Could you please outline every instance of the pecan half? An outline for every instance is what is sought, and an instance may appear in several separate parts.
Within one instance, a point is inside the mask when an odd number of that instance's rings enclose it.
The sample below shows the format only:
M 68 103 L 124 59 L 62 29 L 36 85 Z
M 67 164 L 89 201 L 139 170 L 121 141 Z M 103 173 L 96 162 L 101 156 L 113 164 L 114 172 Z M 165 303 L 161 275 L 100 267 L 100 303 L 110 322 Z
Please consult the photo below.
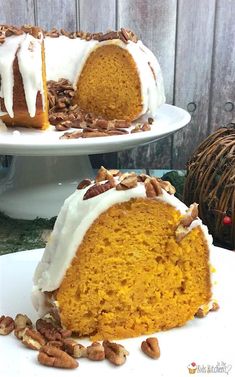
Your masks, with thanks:
M 42 346 L 44 346 L 46 343 L 45 338 L 36 330 L 29 328 L 26 327 L 23 331 L 22 329 L 22 342 L 26 347 L 31 349 L 34 350 L 40 350 Z
M 98 183 L 89 188 L 86 192 L 83 197 L 83 200 L 86 200 L 101 194 L 115 187 L 115 183 L 112 181 L 108 181 L 103 184 L 100 184 Z
M 148 356 L 151 358 L 156 359 L 160 357 L 160 350 L 159 346 L 158 339 L 154 337 L 149 337 L 151 338 L 148 338 L 144 341 L 142 342 L 141 347 L 142 351 Z
M 103 341 L 103 345 L 105 352 L 105 357 L 113 364 L 119 366 L 124 364 L 126 360 L 126 356 L 130 354 L 129 353 L 122 345 L 112 342 L 105 340 L 107 341 Z
M 146 196 L 150 198 L 152 198 L 158 196 L 162 194 L 162 189 L 157 179 L 152 177 L 153 178 L 148 179 L 148 177 L 144 182 L 146 192 Z
M 124 177 L 116 187 L 116 190 L 126 190 L 131 189 L 137 186 L 137 176 L 135 175 L 132 175 Z
M 194 220 L 198 217 L 198 205 L 197 203 L 193 203 L 186 212 L 184 216 L 182 217 L 180 221 L 180 225 L 184 226 L 185 227 L 189 227 Z
M 87 348 L 82 345 L 78 343 L 73 339 L 65 339 L 63 342 L 63 350 L 73 357 L 76 358 L 86 357 L 87 355 Z
M 55 347 L 46 345 L 41 348 L 38 355 L 38 360 L 40 364 L 47 366 L 60 368 L 73 369 L 77 368 L 79 365 L 77 361 L 65 352 Z
M 13 318 L 10 318 L 12 317 L 2 315 L 0 318 L 0 335 L 7 335 L 11 333 L 14 329 L 15 326 Z
M 87 357 L 89 360 L 96 361 L 101 361 L 105 359 L 105 351 L 103 345 L 102 345 L 98 342 L 94 342 L 89 346 L 87 348 Z

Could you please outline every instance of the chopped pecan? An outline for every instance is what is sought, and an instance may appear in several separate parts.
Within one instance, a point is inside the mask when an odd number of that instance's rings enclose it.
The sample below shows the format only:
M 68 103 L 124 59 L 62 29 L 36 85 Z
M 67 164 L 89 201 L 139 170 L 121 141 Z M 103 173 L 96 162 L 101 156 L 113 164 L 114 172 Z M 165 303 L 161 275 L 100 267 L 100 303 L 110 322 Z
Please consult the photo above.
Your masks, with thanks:
M 114 120 L 114 127 L 117 129 L 125 128 L 129 128 L 131 126 L 130 122 L 129 122 L 125 120 Z
M 99 41 L 99 42 L 115 39 L 119 39 L 119 36 L 117 31 L 110 31 L 100 36 Z
M 158 340 L 156 337 L 151 337 L 142 342 L 141 347 L 142 351 L 148 356 L 154 359 L 156 359 L 160 357 L 160 350 Z
M 141 129 L 143 132 L 148 131 L 152 130 L 151 129 L 151 128 L 150 124 L 149 124 L 145 122 L 142 126 Z
M 147 123 L 146 122 L 143 124 L 137 124 L 131 131 L 131 133 L 135 133 L 148 131 L 151 130 L 151 126 Z
M 103 132 L 98 130 L 93 130 L 93 132 L 89 132 L 88 130 L 84 130 L 81 136 L 83 138 L 98 137 L 104 137 L 108 136 L 107 132 Z
M 73 339 L 65 339 L 63 342 L 63 350 L 73 357 L 76 358 L 86 357 L 87 355 L 87 348 L 82 345 L 78 343 Z
M 77 361 L 65 352 L 55 347 L 46 345 L 40 349 L 38 356 L 38 361 L 43 365 L 53 367 L 63 368 L 70 369 L 74 369 L 78 367 L 79 365 Z
M 206 310 L 205 308 L 201 307 L 197 310 L 197 311 L 194 316 L 198 318 L 202 318 L 206 317 L 208 313 L 208 309 Z
M 119 366 L 124 364 L 126 360 L 126 356 L 130 354 L 129 353 L 122 345 L 112 342 L 105 340 L 107 341 L 103 341 L 103 345 L 105 352 L 105 357 L 113 364 Z
M 109 122 L 107 122 L 109 121 L 101 118 L 97 118 L 99 119 L 96 119 L 94 123 L 96 128 L 107 129 L 108 129 Z
M 105 351 L 103 345 L 102 345 L 98 342 L 94 342 L 89 346 L 87 348 L 87 357 L 89 360 L 96 361 L 101 361 L 105 359 Z
M 109 172 L 113 177 L 115 177 L 119 175 L 120 173 L 121 172 L 117 169 L 110 169 Z
M 154 178 L 152 177 L 151 179 L 147 178 L 144 182 L 146 192 L 146 196 L 150 198 L 158 196 L 162 194 L 162 190 L 160 185 L 158 181 Z
M 36 322 L 36 329 L 48 340 L 61 340 L 62 337 L 56 326 L 55 326 L 51 323 L 43 319 L 38 319 Z
M 180 223 L 183 227 L 189 227 L 194 220 L 198 217 L 198 204 L 194 203 L 193 203 L 186 212 L 184 216 L 181 218 Z
M 64 345 L 64 341 L 54 340 L 55 341 L 51 340 L 53 341 L 48 341 L 46 344 L 49 346 L 55 347 L 61 349 L 63 349 Z
M 21 314 L 17 314 L 15 318 L 15 330 L 18 331 L 16 330 L 21 330 L 27 327 L 32 327 L 32 322 L 28 316 L 26 315 Z
M 37 319 L 36 326 L 37 330 L 48 340 L 59 340 L 59 342 L 62 338 L 66 338 L 72 335 L 70 330 L 62 329 L 61 327 L 57 326 L 53 323 L 43 319 L 39 319 L 38 321 Z
M 137 43 L 138 39 L 138 37 L 131 31 L 127 29 L 121 28 L 121 32 L 118 33 L 121 33 L 126 41 L 128 41 L 129 40 L 135 43 Z M 126 43 L 128 42 L 124 42 Z
M 219 304 L 216 302 L 210 302 L 209 304 L 203 305 L 200 307 L 199 308 L 195 314 L 195 317 L 199 318 L 203 318 L 207 316 L 209 312 L 213 312 L 219 310 Z
M 148 122 L 151 126 L 152 124 L 154 121 L 155 120 L 151 117 L 148 118 Z
M 115 182 L 113 176 L 109 171 L 110 170 L 105 169 L 102 165 L 101 167 L 98 171 L 97 175 L 95 179 L 96 183 L 107 180 L 112 182 L 112 183 L 115 187 Z
M 45 338 L 36 330 L 29 328 L 26 327 L 23 331 L 22 329 L 22 338 L 21 340 L 24 345 L 28 348 L 32 349 L 33 350 L 37 350 L 41 349 L 42 346 L 46 344 Z
M 121 180 L 120 183 L 117 184 L 116 189 L 117 190 L 126 190 L 134 188 L 137 186 L 137 177 L 136 175 L 134 176 L 128 176 Z
M 175 194 L 176 191 L 174 186 L 168 181 L 163 181 L 162 179 L 158 178 L 156 178 L 161 187 L 167 192 L 171 195 Z
M 59 138 L 62 139 L 77 139 L 81 137 L 82 137 L 83 133 L 84 132 L 79 131 L 76 131 L 72 132 L 66 132 Z
M 146 182 L 144 181 L 148 178 L 149 180 L 151 177 L 149 175 L 142 173 L 143 174 L 139 174 L 137 177 L 137 181 L 140 182 Z
M 11 333 L 14 329 L 15 325 L 13 318 L 9 317 L 11 316 L 6 316 L 2 315 L 0 318 L 0 335 L 7 335 Z
M 109 129 L 111 130 L 107 130 L 107 136 L 123 135 L 129 134 L 129 132 L 127 130 L 123 129 Z
M 175 232 L 176 240 L 178 242 L 180 242 L 189 232 L 189 228 L 187 228 L 180 224 L 180 226 L 179 224 Z
M 212 302 L 212 305 L 210 309 L 210 312 L 218 311 L 220 308 L 219 304 L 216 302 Z
M 89 179 L 85 179 L 79 183 L 77 187 L 78 190 L 83 189 L 91 185 L 92 181 Z
M 83 200 L 86 200 L 101 194 L 115 187 L 115 183 L 111 182 L 113 181 L 108 181 L 103 184 L 98 184 L 100 183 L 95 184 L 87 190 L 83 197 Z

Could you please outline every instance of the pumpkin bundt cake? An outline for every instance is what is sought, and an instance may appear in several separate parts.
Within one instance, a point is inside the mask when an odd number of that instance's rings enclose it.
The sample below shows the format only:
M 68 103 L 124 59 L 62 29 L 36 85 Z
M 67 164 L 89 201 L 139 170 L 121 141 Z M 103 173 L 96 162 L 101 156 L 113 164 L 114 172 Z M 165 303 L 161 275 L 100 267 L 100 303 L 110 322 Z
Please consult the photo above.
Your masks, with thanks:
M 41 316 L 51 311 L 56 311 L 63 326 L 81 336 L 88 336 L 94 339 L 109 339 L 133 337 L 183 325 L 194 316 L 199 307 L 208 303 L 211 297 L 210 269 L 209 264 L 209 249 L 211 241 L 206 228 L 197 217 L 197 204 L 187 207 L 174 196 L 174 188 L 169 183 L 142 174 L 138 176 L 133 173 L 121 175 L 118 171 L 111 171 L 101 168 L 95 181 L 84 180 L 67 200 L 61 210 L 41 261 L 36 269 L 34 278 L 33 301 Z
M 158 107 L 165 102 L 164 90 L 161 70 L 156 58 L 132 32 L 122 29 L 118 32 L 98 33 L 93 34 L 80 32 L 72 33 L 61 31 L 44 32 L 40 28 L 27 25 L 21 28 L 4 25 L 0 27 L 0 118 L 9 126 L 17 125 L 44 129 L 48 127 L 47 91 L 46 82 L 57 82 L 62 79 L 69 81 L 75 91 L 74 95 L 73 104 L 79 106 L 81 110 L 109 120 L 120 119 L 132 121 L 144 114 L 154 116 Z

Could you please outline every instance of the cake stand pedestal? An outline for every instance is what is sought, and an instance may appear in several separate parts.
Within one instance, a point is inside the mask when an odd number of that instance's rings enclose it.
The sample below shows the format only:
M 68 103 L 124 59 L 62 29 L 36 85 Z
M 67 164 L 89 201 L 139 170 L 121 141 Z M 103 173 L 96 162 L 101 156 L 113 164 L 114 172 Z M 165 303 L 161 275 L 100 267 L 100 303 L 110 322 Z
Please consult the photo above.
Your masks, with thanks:
M 6 176 L 1 180 L 0 193 L 0 211 L 13 218 L 26 219 L 35 219 L 35 217 L 50 218 L 58 214 L 58 212 L 64 200 L 76 189 L 78 182 L 85 178 L 93 176 L 93 170 L 88 156 L 55 156 L 45 157 L 47 156 L 36 157 L 14 156 L 9 171 Z
M 0 154 L 13 155 L 12 164 L 6 176 L 0 180 L 0 210 L 11 217 L 23 219 L 50 218 L 57 215 L 65 199 L 76 189 L 78 182 L 85 178 L 94 177 L 88 154 L 115 152 L 128 149 L 158 140 L 171 134 L 185 126 L 190 120 L 190 115 L 184 110 L 174 106 L 165 104 L 159 108 L 151 131 L 116 136 L 81 139 L 60 140 L 61 133 L 55 131 L 53 127 L 46 131 L 42 131 L 22 128 L 12 129 L 0 133 Z

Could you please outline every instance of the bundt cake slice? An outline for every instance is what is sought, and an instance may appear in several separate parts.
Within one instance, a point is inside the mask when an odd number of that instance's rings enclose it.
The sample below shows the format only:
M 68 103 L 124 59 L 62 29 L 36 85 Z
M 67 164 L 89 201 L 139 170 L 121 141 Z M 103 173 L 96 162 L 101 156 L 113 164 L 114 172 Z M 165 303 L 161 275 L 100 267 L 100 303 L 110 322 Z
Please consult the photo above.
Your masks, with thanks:
M 53 233 L 35 273 L 34 281 L 35 285 L 33 294 L 35 306 L 44 314 L 49 311 L 56 310 L 63 326 L 81 336 L 89 336 L 95 339 L 109 339 L 133 337 L 183 325 L 194 316 L 200 306 L 209 302 L 211 295 L 209 256 L 209 246 L 211 242 L 206 229 L 198 218 L 196 204 L 188 208 L 173 195 L 174 189 L 169 183 L 143 175 L 137 177 L 135 174 L 112 176 L 113 172 L 106 171 L 103 167 L 94 183 L 84 181 L 73 195 L 67 199 L 58 217 Z
M 44 51 L 43 36 L 41 29 L 36 27 L 26 27 L 20 28 L 5 26 L 0 26 L 2 38 L 0 45 L 0 119 L 8 126 L 20 126 L 37 128 L 42 129 L 46 129 L 49 125 L 48 117 L 47 100 L 46 75 Z

